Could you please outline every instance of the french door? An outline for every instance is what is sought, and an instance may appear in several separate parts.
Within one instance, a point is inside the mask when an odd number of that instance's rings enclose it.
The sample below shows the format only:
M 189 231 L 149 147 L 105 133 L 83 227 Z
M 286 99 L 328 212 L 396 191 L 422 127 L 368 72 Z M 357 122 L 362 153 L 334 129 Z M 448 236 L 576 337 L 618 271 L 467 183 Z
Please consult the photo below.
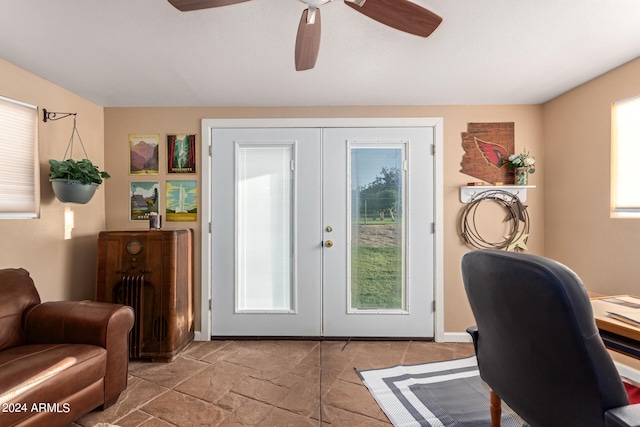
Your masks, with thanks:
M 211 209 L 212 258 L 211 262 L 212 336 L 433 337 L 433 329 L 433 159 L 431 152 L 433 133 L 430 128 L 212 128 Z
M 433 162 L 431 154 L 432 134 L 425 128 L 331 128 L 323 131 L 323 238 L 325 242 L 322 261 L 323 281 L 323 332 L 327 336 L 397 337 L 433 337 L 433 235 L 431 228 L 433 221 Z M 325 247 L 328 240 L 335 242 L 329 247 Z

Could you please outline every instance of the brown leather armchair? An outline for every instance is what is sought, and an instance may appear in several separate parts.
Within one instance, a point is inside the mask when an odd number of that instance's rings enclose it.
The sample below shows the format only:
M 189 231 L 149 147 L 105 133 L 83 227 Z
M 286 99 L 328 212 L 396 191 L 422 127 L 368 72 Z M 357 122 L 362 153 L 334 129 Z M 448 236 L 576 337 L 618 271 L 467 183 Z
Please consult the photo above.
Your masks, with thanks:
M 41 302 L 33 281 L 25 269 L 0 269 L 0 427 L 11 426 L 64 426 L 81 416 L 99 407 L 103 409 L 113 404 L 127 385 L 129 332 L 134 324 L 133 308 L 127 306 L 89 301 L 67 302 Z

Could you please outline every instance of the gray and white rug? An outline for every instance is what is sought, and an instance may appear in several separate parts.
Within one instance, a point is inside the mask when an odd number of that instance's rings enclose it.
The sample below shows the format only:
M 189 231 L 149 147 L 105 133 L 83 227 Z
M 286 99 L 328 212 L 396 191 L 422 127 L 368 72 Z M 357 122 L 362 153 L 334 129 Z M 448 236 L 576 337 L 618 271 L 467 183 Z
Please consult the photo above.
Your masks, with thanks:
M 362 380 L 395 427 L 427 426 L 432 427 L 490 427 L 489 390 L 480 377 L 475 357 L 407 366 L 398 366 L 380 369 L 357 371 Z M 510 413 L 503 404 L 502 427 L 521 427 L 523 423 Z

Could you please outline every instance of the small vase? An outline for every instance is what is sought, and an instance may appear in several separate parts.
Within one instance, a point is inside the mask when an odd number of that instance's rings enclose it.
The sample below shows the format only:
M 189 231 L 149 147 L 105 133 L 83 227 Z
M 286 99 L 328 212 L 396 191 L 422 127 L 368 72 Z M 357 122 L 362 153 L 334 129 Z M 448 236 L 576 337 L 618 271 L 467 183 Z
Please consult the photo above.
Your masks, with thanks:
M 519 185 L 524 186 L 528 185 L 528 170 L 529 168 L 524 167 L 522 168 L 516 168 L 515 171 L 515 185 Z

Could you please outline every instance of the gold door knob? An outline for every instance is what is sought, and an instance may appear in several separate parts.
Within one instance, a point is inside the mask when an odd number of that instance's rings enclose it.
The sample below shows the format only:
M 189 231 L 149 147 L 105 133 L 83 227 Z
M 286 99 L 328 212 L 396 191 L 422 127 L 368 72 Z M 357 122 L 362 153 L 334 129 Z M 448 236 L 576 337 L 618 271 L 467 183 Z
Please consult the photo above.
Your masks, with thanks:
M 325 242 L 325 247 L 331 248 L 333 246 L 333 242 L 332 240 L 328 240 L 326 241 Z

